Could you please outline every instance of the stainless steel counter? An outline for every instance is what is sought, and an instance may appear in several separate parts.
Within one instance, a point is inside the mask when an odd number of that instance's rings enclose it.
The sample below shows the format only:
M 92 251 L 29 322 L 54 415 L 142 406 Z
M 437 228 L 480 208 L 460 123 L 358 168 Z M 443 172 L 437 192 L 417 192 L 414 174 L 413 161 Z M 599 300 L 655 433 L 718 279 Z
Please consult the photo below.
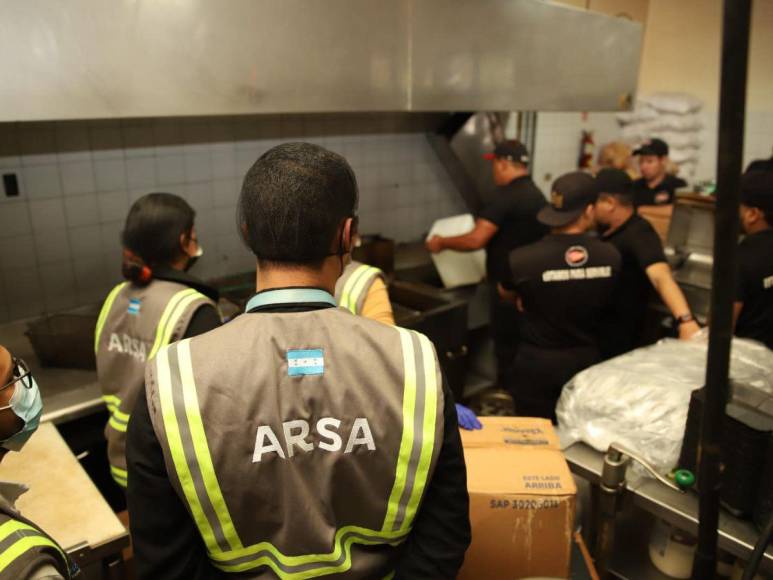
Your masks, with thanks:
M 643 478 L 639 483 L 628 485 L 626 493 L 633 494 L 634 503 L 643 509 L 690 533 L 697 534 L 698 524 L 698 495 L 694 492 L 682 493 L 672 490 L 650 478 Z M 743 559 L 749 558 L 759 535 L 754 523 L 734 517 L 723 509 L 720 515 L 719 536 L 719 548 Z M 599 482 L 603 464 L 603 454 L 582 443 L 577 443 L 565 450 L 565 456 L 573 472 L 594 484 Z M 761 564 L 761 571 L 773 574 L 773 547 L 768 547 Z
M 41 366 L 25 333 L 28 324 L 24 321 L 18 321 L 0 326 L 0 343 L 8 349 L 16 356 L 23 359 L 30 367 L 42 393 L 44 408 L 42 420 L 61 423 L 91 414 L 104 408 L 95 371 L 59 368 L 46 368 Z

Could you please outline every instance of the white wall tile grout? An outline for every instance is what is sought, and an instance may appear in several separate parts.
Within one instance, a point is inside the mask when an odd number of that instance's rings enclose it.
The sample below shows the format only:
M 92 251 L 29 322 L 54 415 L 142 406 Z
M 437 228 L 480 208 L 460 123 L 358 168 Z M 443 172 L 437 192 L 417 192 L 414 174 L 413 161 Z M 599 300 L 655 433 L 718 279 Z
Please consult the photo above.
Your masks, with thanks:
M 23 210 L 23 218 L 9 228 L 10 236 L 0 235 L 0 293 L 4 298 L 0 322 L 101 299 L 119 275 L 120 261 L 119 233 L 128 207 L 143 194 L 153 191 L 167 191 L 183 196 L 194 206 L 207 254 L 196 274 L 204 278 L 224 275 L 253 267 L 253 260 L 236 233 L 236 205 L 243 175 L 261 153 L 286 140 L 306 140 L 322 144 L 347 155 L 360 181 L 363 233 L 384 233 L 403 241 L 419 238 L 428 228 L 432 220 L 450 211 L 461 212 L 464 207 L 425 140 L 428 121 L 417 121 L 408 134 L 372 131 L 383 124 L 369 116 L 332 116 L 310 119 L 289 115 L 279 117 L 246 117 L 206 120 L 172 119 L 0 125 L 0 138 L 9 133 L 14 144 L 0 152 L 2 171 L 17 173 L 21 194 L 18 200 L 2 200 L 5 216 L 4 223 Z M 3 248 L 24 239 L 29 252 L 19 273 L 30 292 L 8 292 L 9 275 L 18 271 L 19 260 L 3 264 Z M 53 293 L 50 284 L 61 277 L 61 294 Z M 404 120 L 399 125 L 404 132 L 407 126 Z
M 141 196 L 152 191 L 167 191 L 185 197 L 197 211 L 197 223 L 206 253 L 195 273 L 203 278 L 221 276 L 251 268 L 254 262 L 236 233 L 236 206 L 243 176 L 260 154 L 286 140 L 311 140 L 343 154 L 354 168 L 360 187 L 360 212 L 362 233 L 380 233 L 401 241 L 418 240 L 436 218 L 466 211 L 465 206 L 427 142 L 423 132 L 436 120 L 396 116 L 401 134 L 382 130 L 391 123 L 387 115 L 339 115 L 311 116 L 286 115 L 217 118 L 0 124 L 0 165 L 3 173 L 17 173 L 21 197 L 0 200 L 0 223 L 8 227 L 0 232 L 0 294 L 3 298 L 0 321 L 30 316 L 60 307 L 100 300 L 119 276 L 120 258 L 119 234 L 128 207 Z M 553 178 L 576 167 L 582 128 L 594 129 L 597 148 L 618 136 L 614 113 L 590 113 L 584 122 L 579 113 L 547 113 L 538 115 L 533 174 L 536 181 L 546 192 Z M 773 143 L 773 114 L 751 112 L 748 116 L 745 158 L 770 154 Z M 705 144 L 698 167 L 698 175 L 713 175 L 716 159 L 716 114 L 703 112 Z M 7 258 L 10 245 L 25 239 L 30 251 L 13 260 Z M 48 285 L 60 275 L 63 295 L 53 295 Z M 16 274 L 28 293 L 9 286 Z M 48 224 L 58 229 L 49 236 L 39 230 Z

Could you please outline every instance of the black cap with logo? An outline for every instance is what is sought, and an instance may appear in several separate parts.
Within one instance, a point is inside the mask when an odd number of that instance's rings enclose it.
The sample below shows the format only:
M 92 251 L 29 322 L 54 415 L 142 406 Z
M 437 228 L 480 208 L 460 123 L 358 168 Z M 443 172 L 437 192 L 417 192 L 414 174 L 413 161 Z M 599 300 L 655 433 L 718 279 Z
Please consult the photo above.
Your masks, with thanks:
M 567 225 L 579 218 L 588 206 L 596 201 L 598 191 L 594 178 L 585 172 L 576 171 L 561 176 L 554 182 L 551 190 L 550 205 L 545 206 L 537 215 L 538 221 L 550 227 L 562 227 Z
M 745 205 L 758 208 L 764 211 L 773 211 L 773 170 L 752 170 L 746 172 L 741 179 L 741 202 Z
M 483 157 L 488 160 L 499 159 L 504 159 L 515 162 L 524 164 L 528 164 L 530 159 L 526 147 L 520 141 L 514 140 L 509 140 L 498 143 L 493 152 L 484 154 Z
M 622 170 L 614 168 L 604 168 L 597 173 L 596 178 L 596 188 L 599 194 L 608 194 L 629 196 L 633 195 L 633 183 L 628 173 Z
M 635 155 L 647 156 L 649 155 L 661 157 L 668 156 L 669 152 L 669 145 L 664 141 L 658 138 L 654 138 L 646 141 L 632 153 Z

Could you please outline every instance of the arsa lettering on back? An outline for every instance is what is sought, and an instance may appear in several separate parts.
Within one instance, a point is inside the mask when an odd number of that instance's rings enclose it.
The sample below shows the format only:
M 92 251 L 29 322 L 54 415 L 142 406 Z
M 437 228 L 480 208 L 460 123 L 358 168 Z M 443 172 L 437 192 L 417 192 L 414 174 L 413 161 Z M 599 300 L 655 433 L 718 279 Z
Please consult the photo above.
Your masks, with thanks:
M 276 434 L 269 425 L 260 425 L 257 430 L 255 447 L 252 459 L 253 463 L 260 462 L 265 454 L 276 453 L 281 459 L 288 459 L 299 453 L 310 452 L 315 449 L 315 442 L 309 440 L 310 426 L 306 420 L 300 419 L 283 422 L 282 427 L 282 434 L 284 441 L 283 447 Z M 326 417 L 318 420 L 315 427 L 315 431 L 319 436 L 318 449 L 328 452 L 340 452 L 343 444 L 343 439 L 337 431 L 341 424 L 341 420 L 330 417 Z M 371 451 L 377 450 L 367 418 L 355 418 L 343 453 L 351 453 L 355 447 L 364 446 Z
M 116 352 L 134 357 L 138 361 L 142 363 L 146 362 L 149 349 L 148 345 L 142 340 L 132 337 L 125 333 L 120 334 L 114 333 L 110 333 L 108 349 L 109 352 Z

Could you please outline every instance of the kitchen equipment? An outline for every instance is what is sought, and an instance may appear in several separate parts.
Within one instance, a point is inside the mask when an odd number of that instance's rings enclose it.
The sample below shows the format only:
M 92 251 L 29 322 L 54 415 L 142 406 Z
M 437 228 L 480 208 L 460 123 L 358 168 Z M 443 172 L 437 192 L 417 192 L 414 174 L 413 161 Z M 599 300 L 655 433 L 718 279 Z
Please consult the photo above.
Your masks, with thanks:
M 468 366 L 467 325 L 467 302 L 447 299 L 438 290 L 424 284 L 395 280 L 389 285 L 389 294 L 393 307 L 396 325 L 417 330 L 426 335 L 435 345 L 440 364 L 447 382 L 457 401 L 461 401 Z
M 724 467 L 721 476 L 721 501 L 730 512 L 737 516 L 750 516 L 757 511 L 757 501 L 763 474 L 768 468 L 765 462 L 770 460 L 768 446 L 773 434 L 773 417 L 733 400 L 727 404 L 723 431 L 722 460 Z M 698 447 L 701 419 L 705 402 L 705 388 L 693 392 L 690 403 L 684 440 L 678 465 L 698 473 Z M 765 495 L 769 501 L 770 492 Z
M 494 110 L 615 111 L 636 91 L 643 29 L 641 23 L 541 0 L 406 0 L 394 3 L 377 0 L 328 0 L 320 3 L 303 0 L 231 0 L 226 4 L 211 2 L 101 2 L 93 0 L 4 2 L 3 21 L 13 23 L 0 34 L 0 59 L 6 90 L 0 92 L 0 121 L 181 116 L 391 111 L 453 111 Z M 185 37 L 195 27 L 197 41 L 184 51 L 168 39 Z M 40 47 L 46 58 L 34 51 L 18 51 L 32 39 L 46 39 Z M 88 14 L 88 18 L 73 18 L 72 14 Z
M 94 334 L 98 316 L 94 314 L 73 314 L 65 313 L 45 316 L 29 323 L 26 334 L 42 366 L 87 369 L 96 369 L 96 359 L 94 349 Z
M 711 287 L 711 276 L 713 265 L 714 198 L 702 196 L 679 194 L 676 199 L 668 231 L 666 246 L 666 253 L 674 272 L 674 278 L 682 289 L 693 313 L 699 320 L 704 321 L 708 316 Z
M 120 552 L 130 544 L 129 533 L 105 500 L 63 438 L 52 423 L 44 422 L 32 436 L 22 453 L 8 453 L 0 466 L 0 478 L 4 481 L 23 481 L 30 490 L 19 497 L 16 506 L 23 514 L 52 536 L 67 553 L 81 568 L 92 567 L 112 572 L 111 578 L 124 578 L 124 563 Z

